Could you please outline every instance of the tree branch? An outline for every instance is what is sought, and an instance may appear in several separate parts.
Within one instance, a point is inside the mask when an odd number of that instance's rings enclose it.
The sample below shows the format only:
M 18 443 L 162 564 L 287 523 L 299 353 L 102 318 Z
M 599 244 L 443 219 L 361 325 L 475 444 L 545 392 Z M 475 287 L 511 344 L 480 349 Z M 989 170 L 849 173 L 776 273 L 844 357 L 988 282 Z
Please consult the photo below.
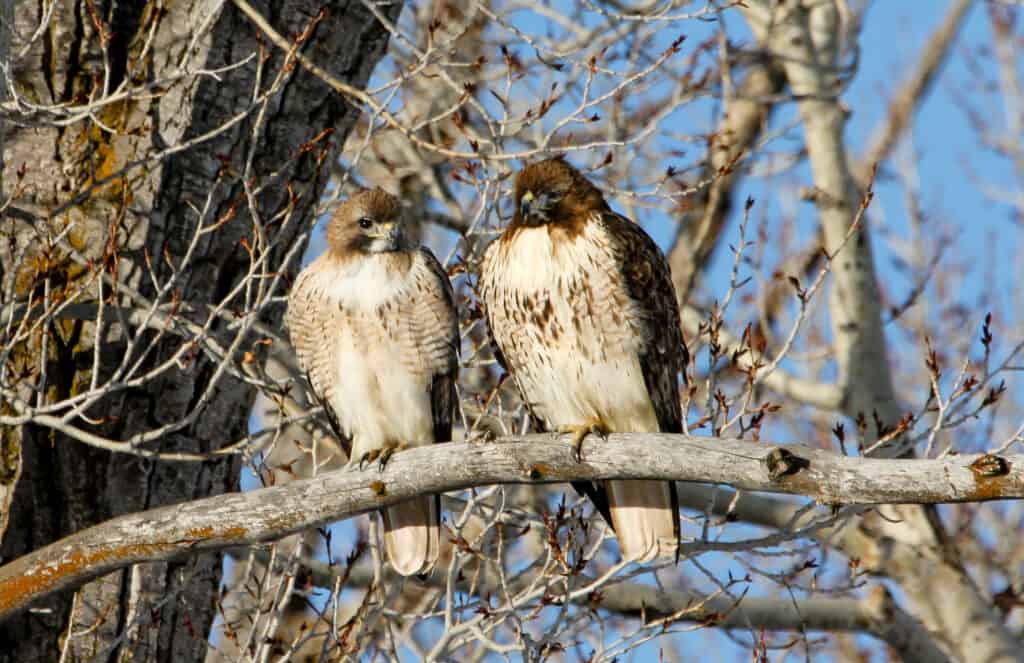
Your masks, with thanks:
M 834 410 L 840 406 L 842 395 L 838 387 L 833 384 L 800 377 L 778 368 L 763 378 L 763 384 L 776 393 L 799 403 L 825 410 Z M 721 356 L 738 356 L 737 363 L 740 370 L 748 370 L 755 362 L 750 352 L 742 352 L 746 349 L 742 340 L 735 338 L 726 328 L 718 329 L 718 342 L 722 345 Z M 704 322 L 704 314 L 692 306 L 683 306 L 680 311 L 683 328 L 690 337 L 697 337 L 701 332 L 701 326 Z
M 644 615 L 649 619 L 670 617 L 681 612 L 680 620 L 700 622 L 727 629 L 763 628 L 770 630 L 814 630 L 834 632 L 866 632 L 889 644 L 900 656 L 903 661 L 937 662 L 950 660 L 938 647 L 923 625 L 896 605 L 891 596 L 884 588 L 878 587 L 863 599 L 794 599 L 745 597 L 738 601 L 722 594 L 709 598 L 682 591 L 664 591 L 649 585 L 630 583 L 616 586 L 606 596 L 600 607 L 627 615 Z
M 752 63 L 734 97 L 727 101 L 720 126 L 710 141 L 707 164 L 701 177 L 712 181 L 702 194 L 695 208 L 681 216 L 677 237 L 668 255 L 675 289 L 681 305 L 686 305 L 699 273 L 716 246 L 732 206 L 732 195 L 745 169 L 737 164 L 743 155 L 752 148 L 760 137 L 773 104 L 772 97 L 782 91 L 784 80 L 782 69 L 767 55 L 762 61 Z
M 936 75 L 949 54 L 961 27 L 964 23 L 969 9 L 973 6 L 975 0 L 954 0 L 947 14 L 928 42 L 913 71 L 891 103 L 886 117 L 875 132 L 868 148 L 853 171 L 861 186 L 868 181 L 872 167 L 883 160 L 909 125 L 912 117 L 929 90 Z
M 950 660 L 936 645 L 932 636 L 920 622 L 898 607 L 889 592 L 880 584 L 862 598 L 797 598 L 730 596 L 719 593 L 709 596 L 690 591 L 666 589 L 638 582 L 625 581 L 608 584 L 597 601 L 590 595 L 578 597 L 574 602 L 627 617 L 643 618 L 647 623 L 658 620 L 695 623 L 724 629 L 794 631 L 859 632 L 869 634 L 888 644 L 907 663 L 944 663 Z M 332 588 L 339 577 L 346 579 L 346 586 L 369 587 L 374 581 L 374 569 L 369 565 L 359 565 L 354 569 L 344 568 L 308 557 L 300 562 L 303 572 L 319 587 Z M 464 578 L 455 583 L 461 589 L 474 592 L 478 595 L 499 594 L 501 587 L 493 581 L 474 586 L 479 579 Z M 264 565 L 271 565 L 274 559 L 266 550 L 241 547 L 230 552 L 240 561 L 251 554 Z M 530 574 L 513 579 L 508 589 L 514 595 L 536 580 Z M 594 578 L 581 574 L 577 584 L 586 585 L 594 583 Z M 295 572 L 278 558 L 277 572 Z M 431 586 L 444 586 L 441 578 L 432 576 L 426 580 Z M 384 583 L 402 582 L 401 578 L 389 573 Z
M 889 365 L 870 235 L 864 222 L 856 230 L 854 241 L 846 242 L 861 197 L 849 166 L 843 134 L 846 114 L 837 97 L 840 92 L 837 34 L 841 34 L 839 8 L 835 2 L 806 3 L 799 0 L 789 0 L 771 7 L 756 2 L 743 10 L 757 39 L 781 59 L 802 119 L 826 250 L 835 257 L 829 307 L 838 374 L 837 383 L 843 394 L 841 410 L 850 417 L 873 414 L 891 429 L 900 420 L 901 412 Z M 930 564 L 904 565 L 888 559 L 886 572 L 900 580 L 921 619 L 935 632 L 952 634 L 949 645 L 958 656 L 968 661 L 1024 660 L 1019 644 L 968 575 L 953 559 Z M 891 515 L 877 523 L 879 533 L 905 544 L 922 560 L 942 547 L 944 535 L 935 513 L 921 508 L 881 509 Z M 903 453 L 898 435 L 895 442 L 876 448 L 873 455 L 890 456 Z
M 938 460 L 852 458 L 800 445 L 771 446 L 743 440 L 639 433 L 613 435 L 605 442 L 585 444 L 583 463 L 575 462 L 571 445 L 548 434 L 503 438 L 494 443 L 453 443 L 413 449 L 396 455 L 383 471 L 348 469 L 285 485 L 205 499 L 123 516 L 75 534 L 0 567 L 0 621 L 39 599 L 131 564 L 160 561 L 241 544 L 266 541 L 387 506 L 421 494 L 437 493 L 496 483 L 536 483 L 643 478 L 726 484 L 744 489 L 805 495 L 826 504 L 859 504 L 961 502 L 1024 497 L 1024 456 L 960 456 Z

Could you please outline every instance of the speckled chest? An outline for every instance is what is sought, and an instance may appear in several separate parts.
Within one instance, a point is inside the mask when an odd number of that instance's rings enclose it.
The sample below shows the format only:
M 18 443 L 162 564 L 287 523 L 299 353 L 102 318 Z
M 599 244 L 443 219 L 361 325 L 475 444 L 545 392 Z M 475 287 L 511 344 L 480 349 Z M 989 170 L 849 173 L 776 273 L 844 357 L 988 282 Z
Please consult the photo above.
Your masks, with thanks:
M 408 370 L 417 371 L 423 370 L 422 345 L 427 341 L 419 331 L 413 308 L 422 291 L 419 279 L 423 277 L 416 261 L 410 265 L 397 264 L 395 258 L 387 255 L 379 257 L 374 256 L 321 275 L 320 285 L 326 301 L 342 314 L 335 319 L 342 326 L 337 335 L 338 343 L 337 352 L 346 354 L 349 367 L 358 361 L 380 362 L 384 357 L 390 361 L 397 360 Z
M 583 232 L 573 236 L 561 235 L 545 226 L 521 229 L 500 239 L 489 249 L 481 282 L 481 289 L 496 340 L 515 370 L 528 370 L 531 363 L 544 362 L 550 353 L 575 353 L 583 360 L 607 360 L 608 355 L 634 349 L 638 330 L 635 324 L 635 308 L 623 285 L 615 255 L 601 225 L 595 222 L 586 224 Z

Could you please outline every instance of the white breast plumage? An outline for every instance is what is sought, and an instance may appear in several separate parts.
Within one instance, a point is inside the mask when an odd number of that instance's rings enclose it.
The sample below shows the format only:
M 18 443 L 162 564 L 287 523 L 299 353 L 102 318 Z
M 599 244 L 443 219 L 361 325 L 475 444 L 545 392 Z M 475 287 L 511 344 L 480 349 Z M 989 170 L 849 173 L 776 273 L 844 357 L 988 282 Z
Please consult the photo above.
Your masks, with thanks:
M 412 287 L 412 280 L 407 272 L 394 267 L 388 254 L 368 256 L 357 261 L 333 266 L 318 273 L 318 287 L 328 299 L 347 310 L 358 311 L 371 310 L 392 299 L 398 298 Z
M 416 277 L 423 266 L 415 257 L 410 267 L 406 257 L 394 254 L 366 255 L 348 263 L 324 259 L 307 272 L 309 280 L 301 285 L 303 297 L 321 310 L 317 317 L 323 327 L 309 330 L 310 342 L 320 345 L 307 351 L 325 362 L 317 373 L 326 386 L 324 390 L 341 428 L 352 440 L 353 457 L 393 444 L 430 444 L 433 440 L 433 413 L 430 399 L 431 371 L 425 364 L 430 355 L 433 339 L 425 340 L 417 330 L 419 322 L 409 307 L 424 293 L 417 293 Z
M 519 231 L 514 240 L 495 257 L 501 263 L 495 266 L 501 272 L 508 287 L 526 291 L 546 290 L 564 269 L 562 262 L 571 259 L 576 244 L 565 243 L 556 249 L 550 234 L 546 228 L 527 228 Z

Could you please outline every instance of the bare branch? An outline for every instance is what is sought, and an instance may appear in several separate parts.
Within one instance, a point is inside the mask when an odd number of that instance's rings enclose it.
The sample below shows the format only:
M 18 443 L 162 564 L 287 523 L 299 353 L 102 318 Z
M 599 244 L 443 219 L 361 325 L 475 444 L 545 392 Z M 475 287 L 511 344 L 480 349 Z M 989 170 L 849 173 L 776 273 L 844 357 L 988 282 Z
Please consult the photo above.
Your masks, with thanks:
M 782 370 L 776 370 L 763 377 L 764 385 L 779 394 L 792 399 L 797 402 L 828 410 L 837 409 L 841 400 L 840 390 L 833 384 L 806 379 L 790 374 Z M 737 365 L 744 370 L 750 369 L 755 360 L 747 353 L 743 353 L 744 345 L 741 340 L 734 338 L 727 330 L 719 330 L 718 335 L 718 342 L 722 345 L 722 355 L 738 355 Z M 694 337 L 698 336 L 703 321 L 700 313 L 692 307 L 688 306 L 681 309 L 681 317 L 684 328 L 689 336 Z
M 973 0 L 955 0 L 942 22 L 931 37 L 913 71 L 893 100 L 881 125 L 875 132 L 870 145 L 854 169 L 855 176 L 862 185 L 869 179 L 872 168 L 883 160 L 909 125 L 913 115 L 930 89 L 935 77 L 951 51 L 957 35 L 965 20 L 969 9 L 975 4 Z
M 896 606 L 891 596 L 883 587 L 878 587 L 863 599 L 804 599 L 797 601 L 787 599 L 746 597 L 739 601 L 720 595 L 708 598 L 685 592 L 660 590 L 649 585 L 626 584 L 614 587 L 600 607 L 625 614 L 646 615 L 648 619 L 671 617 L 681 612 L 685 621 L 697 621 L 723 628 L 762 628 L 770 630 L 816 630 L 866 632 L 889 644 L 904 661 L 937 662 L 950 660 L 936 645 L 931 635 L 917 620 Z M 687 608 L 698 604 L 700 609 Z
M 943 663 L 951 660 L 936 645 L 931 635 L 918 621 L 901 609 L 883 586 L 875 586 L 864 598 L 764 598 L 745 595 L 734 597 L 719 593 L 709 596 L 690 591 L 673 590 L 636 582 L 623 581 L 609 584 L 599 596 L 580 596 L 573 601 L 591 608 L 643 619 L 647 622 L 662 621 L 666 623 L 687 622 L 725 629 L 791 631 L 864 632 L 888 644 L 905 662 Z M 365 566 L 341 569 L 316 559 L 306 558 L 300 564 L 315 585 L 330 588 L 342 576 L 350 587 L 368 587 L 373 581 L 373 570 Z M 264 565 L 272 564 L 271 554 L 259 549 L 241 547 L 231 555 L 239 559 L 251 554 Z M 476 594 L 497 593 L 501 588 L 492 582 L 475 588 Z M 531 582 L 530 576 L 521 576 L 511 586 L 515 591 Z M 464 591 L 472 590 L 471 584 L 464 579 L 457 584 Z M 594 578 L 581 574 L 580 583 L 593 583 Z M 431 585 L 441 585 L 435 576 L 425 579 Z M 390 576 L 387 581 L 401 582 L 401 578 Z
M 702 196 L 701 204 L 682 216 L 678 235 L 668 255 L 675 287 L 681 304 L 687 303 L 701 269 L 712 253 L 732 207 L 732 192 L 740 181 L 743 170 L 739 162 L 758 140 L 765 125 L 772 106 L 772 99 L 782 90 L 784 79 L 781 69 L 769 56 L 762 61 L 754 63 L 749 69 L 734 97 L 727 100 L 721 125 L 710 141 L 708 158 L 703 177 L 711 182 Z
M 901 435 L 883 436 L 883 427 L 893 430 L 903 413 L 895 391 L 882 322 L 879 291 L 869 231 L 865 223 L 856 229 L 856 241 L 846 242 L 860 198 L 850 167 L 843 136 L 846 112 L 837 99 L 842 87 L 839 76 L 837 35 L 842 32 L 839 8 L 835 2 L 814 3 L 784 2 L 770 10 L 760 4 L 744 11 L 758 39 L 782 60 L 792 92 L 798 99 L 815 187 L 816 202 L 827 251 L 836 258 L 830 297 L 830 314 L 843 412 L 852 418 L 874 416 L 879 423 L 872 435 L 883 444 L 876 445 L 874 455 L 891 456 L 905 453 Z M 918 614 L 933 630 L 957 634 L 951 648 L 967 661 L 1024 660 L 1014 639 L 966 573 L 949 559 L 942 567 L 950 583 L 938 584 L 934 575 L 924 575 L 925 566 L 901 570 L 905 586 Z M 886 535 L 916 547 L 922 556 L 944 545 L 944 532 L 934 509 L 904 508 L 881 509 L 886 515 L 878 528 Z
M 544 659 L 572 650 L 593 662 L 652 657 L 661 644 L 668 662 L 715 630 L 738 646 L 714 657 L 856 658 L 871 634 L 905 660 L 1020 660 L 1023 549 L 1009 536 L 1020 519 L 1019 504 L 934 506 L 930 501 L 1022 498 L 1024 341 L 1013 305 L 1011 242 L 998 242 L 995 260 L 974 260 L 978 224 L 948 224 L 932 169 L 908 142 L 885 185 L 885 204 L 870 207 L 872 163 L 905 142 L 927 88 L 940 80 L 959 102 L 981 148 L 1019 167 L 1018 11 L 993 2 L 978 29 L 957 37 L 970 0 L 941 2 L 934 32 L 882 96 L 851 85 L 886 64 L 900 44 L 872 37 L 893 12 L 843 0 L 731 0 L 688 9 L 676 1 L 539 3 L 529 0 L 418 2 L 201 0 L 178 7 L 150 0 L 137 3 L 13 3 L 0 34 L 0 261 L 0 520 L 7 516 L 0 565 L 0 661 L 101 658 L 249 662 L 359 658 L 446 660 Z M 628 435 L 588 439 L 580 464 L 554 436 L 529 436 L 530 410 L 490 345 L 476 277 L 482 250 L 514 215 L 514 173 L 523 161 L 567 154 L 619 210 L 664 242 L 663 223 L 679 224 L 670 257 L 679 296 L 694 301 L 681 316 L 691 356 L 684 436 Z M 400 196 L 414 238 L 440 257 L 454 286 L 461 342 L 456 443 L 400 454 L 384 472 L 339 468 L 348 460 L 294 362 L 279 320 L 296 267 L 321 249 L 325 213 L 356 186 L 379 186 Z M 684 563 L 623 563 L 610 528 L 564 481 L 608 477 L 677 477 Z M 443 492 L 444 531 L 435 572 L 426 579 L 397 577 L 382 550 L 379 518 L 352 517 L 422 492 Z M 735 210 L 741 177 L 765 194 L 749 198 L 729 243 L 729 279 L 700 279 Z M 957 193 L 1021 205 L 1001 174 L 979 161 Z M 878 137 L 861 166 L 842 125 L 850 112 L 879 117 Z M 237 487 L 242 464 L 266 490 L 204 500 Z M 218 552 L 226 546 L 244 555 L 226 568 Z M 903 223 L 893 190 L 902 190 L 910 226 Z M 820 218 L 821 232 L 808 232 L 808 212 Z M 933 143 L 933 124 L 915 127 Z
M 800 445 L 772 446 L 741 440 L 702 438 L 661 434 L 616 434 L 605 443 L 587 445 L 584 463 L 576 463 L 570 445 L 546 435 L 504 438 L 494 443 L 454 443 L 414 449 L 397 455 L 382 472 L 346 470 L 271 488 L 207 499 L 125 516 L 83 531 L 0 567 L 0 618 L 7 618 L 37 599 L 132 564 L 164 560 L 239 544 L 266 541 L 393 504 L 415 496 L 499 483 L 543 483 L 589 480 L 646 478 L 728 484 L 739 488 L 805 495 L 829 505 L 852 504 L 963 502 L 1024 497 L 1024 456 L 962 456 L 937 460 L 891 460 L 846 457 Z

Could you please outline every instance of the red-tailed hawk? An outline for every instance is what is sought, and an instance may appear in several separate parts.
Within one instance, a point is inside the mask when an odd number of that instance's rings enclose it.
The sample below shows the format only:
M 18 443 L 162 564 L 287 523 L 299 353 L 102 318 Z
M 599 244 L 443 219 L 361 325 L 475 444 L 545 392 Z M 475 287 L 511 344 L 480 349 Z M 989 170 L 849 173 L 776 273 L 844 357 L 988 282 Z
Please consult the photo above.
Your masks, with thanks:
M 589 432 L 683 432 L 678 378 L 689 362 L 668 264 L 655 242 L 635 223 L 611 211 L 599 190 L 563 159 L 550 159 L 523 168 L 515 182 L 516 213 L 509 227 L 487 248 L 481 268 L 480 291 L 501 364 L 511 373 L 533 418 L 549 431 L 572 432 L 577 449 Z M 593 499 L 615 530 L 624 559 L 645 562 L 677 553 L 679 527 L 676 491 L 673 483 L 654 481 L 608 481 L 601 487 L 577 485 Z
M 428 249 L 411 246 L 404 235 L 398 199 L 378 189 L 360 191 L 339 207 L 327 226 L 327 251 L 301 272 L 291 292 L 286 319 L 301 368 L 306 371 L 315 394 L 324 405 L 335 429 L 349 447 L 350 462 L 385 461 L 396 449 L 450 441 L 458 364 L 459 332 L 453 294 L 446 272 Z M 426 573 L 435 565 L 439 549 L 439 499 L 428 495 L 383 510 L 385 552 L 397 571 L 405 575 Z

